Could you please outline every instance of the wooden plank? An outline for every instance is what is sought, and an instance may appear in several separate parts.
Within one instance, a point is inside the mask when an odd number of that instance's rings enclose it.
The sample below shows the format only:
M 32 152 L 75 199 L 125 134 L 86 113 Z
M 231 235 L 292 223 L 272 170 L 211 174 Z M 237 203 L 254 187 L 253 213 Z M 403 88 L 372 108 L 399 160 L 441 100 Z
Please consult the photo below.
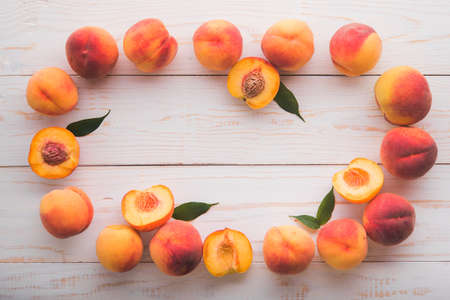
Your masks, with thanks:
M 314 214 L 321 200 L 330 188 L 332 175 L 344 166 L 234 166 L 184 167 L 123 167 L 81 167 L 69 178 L 58 181 L 45 180 L 37 177 L 30 169 L 21 167 L 0 168 L 0 190 L 4 192 L 0 212 L 2 223 L 0 234 L 2 241 L 0 247 L 0 262 L 96 262 L 95 241 L 99 232 L 107 225 L 124 223 L 121 213 L 120 202 L 124 194 L 131 189 L 143 189 L 156 184 L 165 184 L 172 189 L 177 205 L 188 201 L 221 202 L 210 211 L 193 222 L 203 238 L 213 231 L 227 227 L 238 229 L 245 233 L 253 245 L 255 262 L 262 262 L 262 242 L 266 231 L 272 226 L 295 223 L 287 216 L 302 214 Z M 395 247 L 383 247 L 370 242 L 367 261 L 448 261 L 450 257 L 450 233 L 447 224 L 450 208 L 447 185 L 450 180 L 450 165 L 439 165 L 434 167 L 426 177 L 415 181 L 398 180 L 387 174 L 383 191 L 396 193 L 410 200 L 416 209 L 417 218 L 415 231 L 407 241 Z M 41 197 L 50 190 L 72 185 L 82 188 L 92 199 L 95 211 L 93 222 L 87 230 L 80 235 L 64 240 L 57 239 L 48 234 L 41 225 L 38 211 Z M 364 205 L 353 205 L 339 197 L 333 218 L 350 217 L 361 221 Z M 152 234 L 147 232 L 143 236 L 145 248 L 143 261 L 150 261 L 147 247 Z M 315 262 L 320 260 L 316 252 Z
M 379 148 L 384 134 L 393 126 L 385 121 L 374 100 L 373 91 L 376 77 L 349 78 L 320 76 L 306 77 L 282 77 L 285 82 L 299 98 L 306 123 L 280 109 L 275 102 L 260 111 L 252 111 L 242 102 L 231 97 L 226 88 L 226 77 L 219 76 L 215 77 L 131 77 L 127 76 L 111 77 L 97 83 L 88 82 L 79 78 L 74 78 L 80 89 L 80 101 L 75 111 L 59 117 L 48 117 L 34 111 L 26 104 L 25 93 L 28 77 L 0 77 L 0 102 L 3 108 L 0 114 L 0 138 L 3 142 L 0 165 L 26 165 L 29 146 L 32 137 L 39 129 L 50 126 L 65 126 L 71 122 L 84 118 L 103 115 L 108 108 L 113 110 L 100 129 L 89 136 L 80 138 L 82 165 L 129 164 L 345 164 L 355 157 L 365 157 L 379 162 Z M 428 78 L 433 94 L 432 110 L 426 118 L 415 125 L 425 129 L 435 138 L 439 148 L 438 163 L 450 163 L 450 103 L 448 99 L 448 89 L 450 77 L 432 76 Z
M 159 74 L 213 74 L 198 63 L 192 50 L 192 35 L 201 23 L 211 19 L 224 18 L 237 25 L 241 32 L 244 40 L 243 56 L 262 56 L 260 42 L 266 29 L 277 21 L 284 18 L 298 18 L 307 22 L 314 33 L 315 43 L 315 53 L 311 61 L 296 74 L 338 74 L 331 62 L 328 49 L 330 38 L 340 26 L 353 22 L 361 22 L 373 26 L 383 39 L 383 53 L 379 63 L 369 74 L 379 74 L 396 65 L 411 65 L 428 74 L 449 74 L 448 63 L 448 51 L 450 44 L 450 36 L 448 30 L 448 17 L 450 13 L 450 2 L 445 0 L 427 1 L 415 1 L 413 5 L 408 1 L 304 1 L 285 1 L 281 2 L 264 0 L 228 1 L 219 7 L 215 1 L 199 1 L 194 4 L 190 1 L 112 1 L 108 0 L 96 1 L 94 6 L 90 0 L 76 1 L 12 1 L 2 1 L 0 32 L 0 74 L 6 75 L 21 74 L 30 74 L 41 68 L 49 66 L 58 66 L 73 73 L 66 61 L 64 47 L 67 37 L 77 28 L 88 25 L 102 26 L 112 33 L 118 44 L 120 51 L 120 57 L 113 74 L 140 74 L 126 58 L 122 50 L 123 35 L 130 26 L 143 18 L 154 17 L 162 19 L 168 29 L 176 38 L 179 44 L 178 54 L 171 65 L 162 70 Z
M 392 299 L 447 299 L 449 291 L 448 280 L 450 273 L 450 262 L 415 263 L 390 262 L 365 263 L 350 271 L 345 272 L 333 270 L 325 264 L 313 262 L 305 272 L 295 276 L 281 276 L 270 272 L 264 264 L 253 264 L 245 275 L 235 274 L 218 279 L 210 275 L 202 264 L 191 273 L 183 277 L 170 277 L 159 272 L 154 264 L 140 264 L 130 272 L 119 274 L 106 271 L 99 263 L 91 264 L 82 263 L 68 264 L 55 263 L 43 264 L 0 264 L 0 298 L 5 299 L 118 299 L 227 299 L 297 299 L 302 300 L 325 299 L 335 299 L 358 300 L 387 298 Z

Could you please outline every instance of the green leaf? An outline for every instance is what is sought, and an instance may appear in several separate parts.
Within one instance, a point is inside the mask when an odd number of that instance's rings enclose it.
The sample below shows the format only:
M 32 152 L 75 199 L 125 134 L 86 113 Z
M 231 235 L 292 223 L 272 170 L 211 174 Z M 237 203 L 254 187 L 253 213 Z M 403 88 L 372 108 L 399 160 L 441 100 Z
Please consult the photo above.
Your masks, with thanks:
M 187 202 L 176 207 L 172 216 L 175 219 L 187 221 L 190 221 L 195 219 L 199 216 L 205 213 L 213 206 L 218 204 L 220 203 L 214 203 L 210 204 L 201 202 Z
M 96 130 L 101 124 L 103 121 L 109 114 L 111 110 L 110 110 L 102 117 L 86 119 L 84 119 L 70 124 L 65 128 L 67 129 L 73 133 L 76 137 L 80 137 L 85 136 Z
M 320 224 L 319 224 L 317 219 L 314 217 L 307 215 L 301 215 L 297 216 L 289 216 L 298 220 L 308 227 L 312 229 L 316 229 L 320 228 Z
M 296 98 L 294 94 L 281 82 L 280 81 L 280 86 L 278 91 L 274 99 L 277 104 L 284 110 L 288 112 L 297 115 L 304 123 L 305 121 L 299 112 L 299 106 Z
M 323 199 L 318 209 L 316 216 L 316 218 L 319 224 L 322 225 L 326 224 L 331 217 L 333 211 L 335 207 L 335 198 L 333 190 L 333 186 L 331 189 Z

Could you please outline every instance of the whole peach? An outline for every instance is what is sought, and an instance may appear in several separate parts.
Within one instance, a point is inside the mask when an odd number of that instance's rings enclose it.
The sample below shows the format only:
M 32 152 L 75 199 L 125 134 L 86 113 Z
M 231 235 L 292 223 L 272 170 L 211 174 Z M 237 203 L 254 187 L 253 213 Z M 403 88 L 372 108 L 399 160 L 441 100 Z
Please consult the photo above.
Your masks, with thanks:
M 375 66 L 380 57 L 382 49 L 382 42 L 380 38 L 373 28 L 363 24 L 357 23 L 352 23 L 343 26 L 337 30 L 331 39 L 329 47 L 332 61 L 336 68 L 342 73 L 348 76 L 357 76 L 367 72 Z
M 414 179 L 422 176 L 432 168 L 437 158 L 437 145 L 431 136 L 425 131 L 419 128 L 399 127 L 390 130 L 385 136 L 382 142 L 380 153 L 381 160 L 384 166 L 392 175 L 406 179 Z
M 347 270 L 357 266 L 363 261 L 367 254 L 368 246 L 366 232 L 363 226 L 359 223 L 350 219 L 338 219 L 328 223 L 320 229 L 317 239 L 317 245 L 320 256 L 324 259 L 327 264 L 336 269 L 341 270 Z
M 125 272 L 134 268 L 139 262 L 142 256 L 143 250 L 143 244 L 140 235 L 132 228 L 126 225 L 111 225 L 104 228 L 99 235 L 96 242 L 96 254 L 101 264 L 107 269 L 113 272 Z
M 114 39 L 110 33 L 103 29 L 98 27 L 87 26 L 77 30 L 70 35 L 66 43 L 66 55 L 69 63 L 73 70 L 79 75 L 85 78 L 96 78 L 103 77 L 111 71 L 115 65 L 118 58 L 118 48 Z
M 176 276 L 184 275 L 194 270 L 200 262 L 202 258 L 203 247 L 201 237 L 199 233 L 191 223 L 183 221 L 175 220 L 164 224 L 151 239 L 149 248 L 152 259 L 158 268 L 163 272 L 169 275 Z
M 195 54 L 200 63 L 205 67 L 212 70 L 225 70 L 230 68 L 240 59 L 242 52 L 242 38 L 239 30 L 236 26 L 229 22 L 224 20 L 211 20 L 201 25 L 195 32 L 193 36 L 193 44 Z
M 76 86 L 71 78 L 67 73 L 60 69 L 55 67 L 50 67 L 48 68 L 44 68 L 33 74 L 28 83 L 26 94 L 28 104 L 35 110 L 41 113 L 51 115 L 58 115 L 66 113 L 72 110 L 78 102 L 78 91 Z
M 421 120 L 427 115 L 430 110 L 432 102 L 432 97 L 426 78 L 418 71 L 408 66 L 399 66 L 391 69 L 383 73 L 376 83 L 375 88 L 375 97 L 378 105 L 383 113 L 386 120 L 393 124 L 400 125 L 409 125 L 417 122 Z
M 407 200 L 400 196 L 390 193 L 381 193 L 365 207 L 363 218 L 363 224 L 368 236 L 374 241 L 386 245 L 395 245 L 400 243 L 410 236 L 414 228 L 415 222 L 415 211 L 412 205 Z
M 314 52 L 314 45 L 313 34 L 309 27 L 305 22 L 295 19 L 286 19 L 276 23 L 267 30 L 263 37 L 261 44 L 262 51 L 267 59 L 276 67 L 281 70 L 288 71 L 296 71 L 310 60 Z
M 170 36 L 163 23 L 157 19 L 144 19 L 135 24 L 130 28 L 129 28 L 124 37 L 123 44 L 124 51 L 129 60 L 134 63 L 139 70 L 143 72 L 152 72 L 162 68 L 172 62 L 177 52 L 178 46 L 174 37 Z
M 40 215 L 42 223 L 49 233 L 58 238 L 67 238 L 82 232 L 89 226 L 93 217 L 93 207 L 89 198 L 82 190 L 75 187 L 68 187 L 64 189 L 54 190 L 43 196 L 40 206 Z
M 268 230 L 265 236 L 263 246 L 264 260 L 269 269 L 276 273 L 285 274 L 296 274 L 306 269 L 314 257 L 315 249 L 314 243 L 312 239 L 306 231 L 296 226 L 289 225 L 285 226 L 273 227 Z

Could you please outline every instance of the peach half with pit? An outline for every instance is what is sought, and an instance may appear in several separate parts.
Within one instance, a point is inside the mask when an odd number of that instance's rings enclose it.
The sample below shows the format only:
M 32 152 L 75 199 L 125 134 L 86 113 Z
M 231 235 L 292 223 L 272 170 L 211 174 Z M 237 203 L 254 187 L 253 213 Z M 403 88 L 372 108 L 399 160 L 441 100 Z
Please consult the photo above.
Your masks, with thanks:
M 76 105 L 78 101 L 78 90 L 71 77 L 64 71 L 55 67 L 49 67 L 40 70 L 32 75 L 28 83 L 26 94 L 28 104 L 35 110 L 41 113 L 49 115 L 60 115 L 71 111 Z
M 169 188 L 163 185 L 156 185 L 143 191 L 136 190 L 132 190 L 125 194 L 122 200 L 122 212 L 123 216 L 129 225 L 140 231 L 150 231 L 166 223 L 172 216 L 174 209 L 174 198 Z
M 253 57 L 248 57 L 241 60 L 233 66 L 228 75 L 227 87 L 230 94 L 234 97 L 243 100 L 251 109 L 259 109 L 264 107 L 270 103 L 273 100 L 277 93 L 280 85 L 280 77 L 278 71 L 267 61 L 261 58 Z
M 207 269 L 214 277 L 221 277 L 228 274 L 237 273 L 244 273 L 249 269 L 253 257 L 251 244 L 247 237 L 241 232 L 233 229 L 225 228 L 226 229 L 216 231 L 212 233 L 205 239 L 203 251 L 204 262 Z
M 57 127 L 48 127 L 50 128 L 45 128 L 36 133 L 31 142 L 28 158 L 28 161 L 31 168 L 36 174 L 44 178 L 53 179 L 63 178 L 71 174 L 78 165 L 79 159 L 79 145 L 75 136 L 68 129 Z
M 384 182 L 384 175 L 380 166 L 379 166 L 373 161 L 363 158 L 356 158 L 350 162 L 349 166 L 345 169 L 335 173 L 332 179 L 332 183 L 335 190 L 345 199 L 353 203 L 362 203 L 367 202 L 374 198 L 378 194 L 382 187 Z
M 66 188 L 53 190 L 42 197 L 40 205 L 40 217 L 43 225 L 49 233 L 58 238 L 67 238 L 78 234 L 84 231 L 91 223 L 93 216 L 93 206 L 88 196 L 80 189 L 72 186 Z
M 149 248 L 151 257 L 159 270 L 166 274 L 173 276 L 181 276 L 189 273 L 195 269 L 201 261 L 202 255 L 202 240 L 200 235 L 196 228 L 190 223 L 185 221 L 175 220 L 164 224 L 156 233 L 150 242 Z
M 132 228 L 126 225 L 111 225 L 104 228 L 99 235 L 96 242 L 96 254 L 101 264 L 107 269 L 113 272 L 125 272 L 134 268 L 139 262 L 142 256 L 143 250 L 143 243 L 139 234 Z
M 264 261 L 270 270 L 276 273 L 283 274 L 295 274 L 301 272 L 307 268 L 314 257 L 315 249 L 314 241 L 306 231 L 294 225 L 287 225 L 285 226 L 272 227 L 268 230 L 265 236 L 263 246 Z

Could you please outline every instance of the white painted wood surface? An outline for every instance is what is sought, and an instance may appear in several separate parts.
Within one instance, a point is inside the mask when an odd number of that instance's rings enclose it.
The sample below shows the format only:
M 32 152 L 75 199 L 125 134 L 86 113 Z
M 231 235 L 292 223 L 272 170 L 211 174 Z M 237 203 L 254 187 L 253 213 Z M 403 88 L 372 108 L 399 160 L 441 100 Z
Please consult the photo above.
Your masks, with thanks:
M 274 102 L 262 110 L 252 111 L 241 101 L 230 96 L 226 88 L 226 77 L 167 77 L 131 77 L 127 76 L 111 77 L 96 84 L 76 77 L 76 81 L 80 89 L 80 99 L 76 110 L 60 117 L 47 117 L 33 111 L 26 102 L 24 93 L 29 76 L 8 76 L 0 80 L 3 95 L 0 100 L 4 103 L 5 111 L 0 113 L 3 119 L 0 137 L 8 142 L 8 150 L 0 158 L 0 164 L 25 165 L 30 141 L 37 129 L 55 125 L 65 127 L 68 123 L 83 118 L 103 115 L 109 107 L 112 111 L 103 127 L 91 135 L 79 139 L 81 147 L 81 164 L 96 165 L 115 164 L 272 164 L 346 164 L 355 157 L 366 157 L 378 162 L 380 144 L 386 132 L 394 127 L 384 120 L 373 96 L 373 89 L 377 76 L 353 78 L 321 76 L 305 77 L 282 77 L 284 81 L 299 98 L 306 124 L 295 116 L 285 112 Z M 448 93 L 450 76 L 429 76 L 429 80 L 433 94 L 433 109 L 425 119 L 415 125 L 425 129 L 434 137 L 439 147 L 438 162 L 450 163 L 450 109 Z
M 87 1 L 46 1 L 6 0 L 0 6 L 0 114 L 0 188 L 2 195 L 0 206 L 0 299 L 135 299 L 379 299 L 448 299 L 450 271 L 450 236 L 448 217 L 450 213 L 450 102 L 448 96 L 450 85 L 450 20 L 450 3 L 446 1 L 270 1 L 266 0 L 226 1 Z M 393 126 L 385 122 L 373 99 L 373 86 L 379 73 L 399 64 L 411 65 L 426 74 L 433 94 L 432 112 L 416 125 L 427 130 L 435 139 L 439 147 L 438 164 L 423 178 L 413 181 L 398 180 L 387 174 L 383 191 L 398 193 L 411 201 L 416 209 L 417 223 L 413 236 L 397 247 L 382 247 L 370 242 L 367 261 L 349 272 L 336 272 L 321 261 L 317 254 L 308 270 L 296 276 L 279 276 L 268 271 L 263 262 L 261 249 L 265 231 L 271 226 L 294 223 L 287 216 L 292 214 L 313 213 L 322 197 L 331 187 L 331 175 L 355 157 L 362 156 L 379 162 L 379 145 L 385 133 Z M 105 225 L 124 222 L 120 212 L 120 198 L 129 190 L 161 183 L 173 189 L 177 203 L 192 201 L 220 202 L 219 206 L 193 222 L 203 237 L 215 230 L 226 226 L 243 231 L 251 240 L 254 250 L 254 263 L 247 274 L 216 279 L 209 275 L 202 264 L 193 273 L 181 278 L 173 278 L 160 273 L 150 261 L 147 246 L 141 264 L 126 274 L 113 274 L 102 268 L 95 257 L 95 238 Z M 296 74 L 285 74 L 282 79 L 300 99 L 305 123 L 284 112 L 274 103 L 259 111 L 251 111 L 242 103 L 227 94 L 224 72 L 215 73 L 202 68 L 193 54 L 191 37 L 196 28 L 207 19 L 224 18 L 238 25 L 244 39 L 244 56 L 261 56 L 260 40 L 268 26 L 285 17 L 296 17 L 306 21 L 314 32 L 316 50 L 312 60 Z M 113 76 L 94 82 L 72 76 L 80 90 L 80 102 L 74 111 L 60 117 L 48 117 L 37 114 L 25 103 L 25 88 L 30 75 L 42 67 L 57 66 L 73 74 L 65 59 L 64 42 L 72 30 L 85 25 L 103 26 L 116 38 L 121 53 Z M 80 138 L 81 154 L 80 167 L 68 178 L 56 181 L 39 178 L 27 166 L 26 159 L 30 140 L 36 131 L 47 126 L 64 126 L 77 119 L 102 115 L 108 108 L 113 111 L 100 129 L 88 137 Z M 339 26 L 354 21 L 366 23 L 374 27 L 383 38 L 383 53 L 379 63 L 368 75 L 351 79 L 338 75 L 330 61 L 328 51 L 329 38 Z M 134 23 L 145 17 L 159 17 L 179 42 L 179 51 L 173 63 L 155 75 L 145 76 L 137 71 L 123 54 L 121 45 L 124 32 Z M 82 234 L 67 240 L 57 240 L 46 233 L 40 224 L 38 209 L 41 196 L 52 189 L 73 184 L 85 190 L 94 202 L 95 214 L 91 226 Z M 350 204 L 339 197 L 333 218 L 348 217 L 360 219 L 364 206 Z M 152 234 L 143 234 L 146 247 Z

